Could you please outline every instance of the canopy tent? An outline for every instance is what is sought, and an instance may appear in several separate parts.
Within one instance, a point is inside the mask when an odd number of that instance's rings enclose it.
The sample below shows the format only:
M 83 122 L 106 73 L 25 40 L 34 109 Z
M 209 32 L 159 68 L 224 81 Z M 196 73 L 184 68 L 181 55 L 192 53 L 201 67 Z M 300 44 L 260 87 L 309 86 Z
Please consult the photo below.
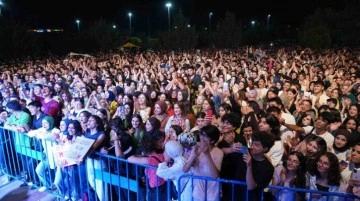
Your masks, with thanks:
M 135 45 L 129 42 L 126 43 L 121 47 L 126 48 L 140 48 L 140 46 Z

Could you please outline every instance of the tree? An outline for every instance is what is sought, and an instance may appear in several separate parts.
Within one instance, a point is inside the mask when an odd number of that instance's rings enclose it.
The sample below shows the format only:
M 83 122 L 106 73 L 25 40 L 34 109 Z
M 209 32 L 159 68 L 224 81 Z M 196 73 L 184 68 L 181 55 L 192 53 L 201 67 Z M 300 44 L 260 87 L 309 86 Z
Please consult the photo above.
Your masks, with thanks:
M 360 2 L 359 3 L 346 5 L 344 9 L 339 11 L 327 8 L 323 9 L 317 9 L 314 14 L 309 16 L 304 23 L 303 30 L 299 36 L 300 41 L 305 45 L 311 45 L 311 47 L 329 47 L 333 44 L 342 45 L 360 45 L 360 40 L 358 36 L 360 35 L 360 15 L 358 11 L 360 8 Z
M 111 24 L 106 21 L 102 19 L 100 19 L 92 22 L 89 27 L 87 31 L 87 34 L 90 39 L 95 42 L 96 46 L 102 50 L 102 51 L 106 51 L 119 47 L 121 44 L 121 38 L 120 34 L 118 30 L 113 28 Z
M 329 29 L 325 26 L 323 25 L 319 25 L 317 26 L 313 26 L 304 30 L 301 34 L 301 38 L 300 41 L 302 44 L 303 45 L 307 47 L 318 48 L 327 48 L 331 46 L 331 38 Z
M 240 21 L 236 21 L 235 14 L 228 11 L 227 11 L 224 19 L 220 19 L 217 24 L 216 33 L 214 33 L 214 43 L 216 47 L 223 48 L 235 48 L 240 46 L 242 41 L 242 26 Z
M 35 35 L 28 32 L 29 28 L 25 25 L 21 23 L 16 23 L 13 21 L 4 22 L 6 21 L 0 21 L 0 58 L 18 58 L 24 56 L 30 56 L 39 55 L 41 51 L 41 44 L 37 43 L 37 38 Z
M 180 8 L 176 14 L 175 13 L 174 19 L 173 28 L 170 29 L 170 31 L 164 31 L 160 33 L 160 41 L 164 49 L 180 49 L 184 50 L 193 48 L 197 45 L 198 35 L 196 32 L 196 28 L 193 26 L 188 26 L 190 20 L 185 17 L 181 9 Z

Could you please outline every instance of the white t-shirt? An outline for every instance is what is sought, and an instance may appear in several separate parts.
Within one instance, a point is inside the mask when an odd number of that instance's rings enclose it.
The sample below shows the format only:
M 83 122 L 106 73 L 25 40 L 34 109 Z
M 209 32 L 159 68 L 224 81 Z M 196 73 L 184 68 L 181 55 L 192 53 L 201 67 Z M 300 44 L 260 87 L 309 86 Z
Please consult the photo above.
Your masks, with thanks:
M 196 179 L 193 181 L 194 187 L 193 194 L 194 200 L 199 201 L 205 201 L 203 200 L 213 201 L 218 200 L 219 194 L 220 196 L 219 187 L 219 183 L 215 181 L 209 181 L 207 182 L 206 193 L 205 190 L 205 181 Z M 208 164 L 206 163 L 207 159 L 205 159 L 206 156 L 202 153 L 201 153 L 196 161 L 196 165 L 194 167 L 193 165 L 194 175 L 203 176 L 209 176 L 210 172 Z M 221 149 L 215 147 L 211 150 L 210 154 L 213 161 L 216 167 L 219 171 L 221 170 L 221 166 L 224 154 Z M 206 196 L 207 199 L 205 199 L 205 194 Z

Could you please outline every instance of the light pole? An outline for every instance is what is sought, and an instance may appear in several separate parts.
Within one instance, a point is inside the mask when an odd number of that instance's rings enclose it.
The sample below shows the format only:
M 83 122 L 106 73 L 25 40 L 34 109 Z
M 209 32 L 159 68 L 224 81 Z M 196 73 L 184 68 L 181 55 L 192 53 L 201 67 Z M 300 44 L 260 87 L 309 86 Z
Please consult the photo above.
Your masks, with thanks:
M 168 10 L 168 27 L 170 33 L 170 7 L 173 5 L 170 3 L 166 3 L 166 6 Z
M 128 13 L 129 19 L 129 28 L 131 34 L 131 21 L 132 13 L 130 12 Z
M 253 28 L 254 28 L 255 22 L 254 20 L 251 21 L 252 27 Z
M 76 21 L 78 32 L 80 32 L 80 28 L 79 23 L 80 25 L 80 20 L 78 18 Z
M 268 30 L 270 26 L 270 19 L 271 15 L 269 13 L 267 16 L 267 26 Z
M 211 18 L 213 14 L 211 11 L 209 14 L 209 32 L 211 32 Z
M 1 7 L 4 5 L 2 1 L 0 0 L 0 16 L 2 19 L 2 12 Z

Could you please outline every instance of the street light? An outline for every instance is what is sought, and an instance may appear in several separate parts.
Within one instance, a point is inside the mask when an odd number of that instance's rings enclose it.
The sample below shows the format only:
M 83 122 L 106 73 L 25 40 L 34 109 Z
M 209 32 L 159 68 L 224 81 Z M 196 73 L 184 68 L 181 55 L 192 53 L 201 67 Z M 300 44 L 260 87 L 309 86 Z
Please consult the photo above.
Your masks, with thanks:
M 209 14 L 209 30 L 211 33 L 211 17 L 213 14 L 211 11 Z
M 113 29 L 116 29 L 116 25 L 113 25 Z
M 79 27 L 80 21 L 79 19 L 76 20 L 78 32 L 80 31 L 80 25 Z
M 251 22 L 253 28 L 254 28 L 255 22 L 253 19 Z
M 170 3 L 166 3 L 166 6 L 168 10 L 168 28 L 170 32 L 170 7 L 173 5 Z
M 271 15 L 269 13 L 267 16 L 267 27 L 269 30 L 270 23 L 270 19 Z
M 128 13 L 129 19 L 129 29 L 131 33 L 131 21 L 132 13 L 130 12 Z
M 2 19 L 2 14 L 1 7 L 4 5 L 2 1 L 0 0 L 0 16 Z

